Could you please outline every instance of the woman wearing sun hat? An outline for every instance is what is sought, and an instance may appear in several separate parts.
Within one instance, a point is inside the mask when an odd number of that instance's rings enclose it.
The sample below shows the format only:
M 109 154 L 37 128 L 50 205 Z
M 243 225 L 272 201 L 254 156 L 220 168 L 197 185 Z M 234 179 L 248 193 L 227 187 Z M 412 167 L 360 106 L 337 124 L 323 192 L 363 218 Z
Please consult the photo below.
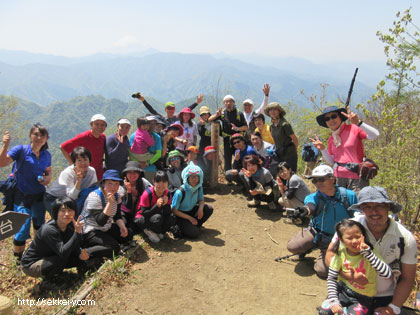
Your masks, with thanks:
M 280 104 L 276 102 L 272 102 L 265 107 L 264 114 L 272 118 L 272 123 L 270 127 L 270 131 L 275 145 L 275 152 L 280 162 L 286 161 L 291 167 L 294 172 L 296 172 L 297 166 L 297 162 L 298 158 L 297 149 L 299 144 L 298 139 L 293 130 L 290 124 L 284 117 L 287 114 Z
M 323 113 L 316 117 L 318 124 L 324 128 L 328 128 L 333 132 L 328 140 L 328 151 L 317 135 L 315 139 L 311 139 L 316 148 L 322 152 L 323 157 L 327 163 L 334 165 L 334 174 L 337 179 L 338 185 L 358 192 L 362 188 L 369 185 L 369 181 L 359 178 L 357 170 L 351 171 L 351 163 L 356 165 L 362 162 L 365 155 L 363 145 L 363 139 L 375 140 L 379 135 L 378 130 L 370 126 L 358 118 L 357 114 L 353 113 L 349 108 L 339 108 L 336 106 L 331 106 L 324 109 Z M 349 118 L 350 124 L 344 123 Z
M 183 108 L 181 112 L 178 115 L 179 120 L 178 123 L 183 127 L 184 133 L 178 138 L 182 139 L 182 142 L 178 142 L 176 149 L 185 152 L 189 146 L 195 146 L 197 139 L 198 131 L 196 123 L 192 120 L 195 118 L 195 113 L 192 112 L 190 108 Z

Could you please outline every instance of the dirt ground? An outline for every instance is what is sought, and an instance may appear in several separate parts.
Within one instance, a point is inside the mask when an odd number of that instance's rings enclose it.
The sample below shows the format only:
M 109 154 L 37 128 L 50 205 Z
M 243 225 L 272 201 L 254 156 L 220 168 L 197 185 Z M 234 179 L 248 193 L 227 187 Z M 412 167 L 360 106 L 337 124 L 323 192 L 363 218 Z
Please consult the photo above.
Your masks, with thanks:
M 319 252 L 312 253 L 306 261 L 300 262 L 284 261 L 279 263 L 274 261 L 276 257 L 288 254 L 286 247 L 287 240 L 300 231 L 300 227 L 286 223 L 279 212 L 272 212 L 264 205 L 257 209 L 247 207 L 247 200 L 237 193 L 238 189 L 219 184 L 216 194 L 206 194 L 206 201 L 214 206 L 214 214 L 206 223 L 199 240 L 174 240 L 168 237 L 158 244 L 146 245 L 132 268 L 129 278 L 123 287 L 111 286 L 102 291 L 96 300 L 96 306 L 84 309 L 88 314 L 108 314 L 112 313 L 125 314 L 316 314 L 315 309 L 326 296 L 326 282 L 318 278 L 313 271 L 314 258 Z

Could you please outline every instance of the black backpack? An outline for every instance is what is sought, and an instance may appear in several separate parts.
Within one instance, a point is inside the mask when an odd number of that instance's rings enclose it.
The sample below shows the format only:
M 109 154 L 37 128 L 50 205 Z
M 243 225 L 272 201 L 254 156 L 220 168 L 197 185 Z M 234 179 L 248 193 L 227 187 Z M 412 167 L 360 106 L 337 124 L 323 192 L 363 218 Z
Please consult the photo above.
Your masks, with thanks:
M 315 152 L 312 147 L 312 144 L 310 143 L 306 143 L 303 145 L 302 152 L 302 160 L 306 162 L 308 162 L 316 160 Z

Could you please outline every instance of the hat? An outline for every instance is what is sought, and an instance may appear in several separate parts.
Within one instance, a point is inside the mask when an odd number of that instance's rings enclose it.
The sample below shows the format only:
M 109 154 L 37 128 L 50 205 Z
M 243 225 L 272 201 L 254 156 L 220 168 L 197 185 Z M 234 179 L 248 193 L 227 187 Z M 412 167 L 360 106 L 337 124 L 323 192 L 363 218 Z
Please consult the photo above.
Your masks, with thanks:
M 110 170 L 106 170 L 103 175 L 102 181 L 107 180 L 122 181 L 122 179 L 121 179 L 118 171 L 113 169 L 108 169 Z
M 194 119 L 195 117 L 195 113 L 193 113 L 191 109 L 187 107 L 185 109 L 184 107 L 178 115 L 178 118 L 181 122 L 181 115 L 184 113 L 190 114 L 191 115 L 191 119 Z
M 167 132 L 172 129 L 176 129 L 179 130 L 179 136 L 182 136 L 183 132 L 183 128 L 180 124 L 176 123 L 174 123 L 172 124 L 164 130 L 166 131 L 164 132 Z
M 126 124 L 130 125 L 131 127 L 131 122 L 127 119 L 125 118 L 120 119 L 117 123 L 117 125 Z
M 261 118 L 265 124 L 265 118 L 264 114 L 260 113 L 261 114 L 253 113 L 252 120 L 256 119 L 257 118 Z
M 167 107 L 171 107 L 175 108 L 175 104 L 172 102 L 169 102 L 165 103 L 165 110 Z
M 211 113 L 208 107 L 206 106 L 202 106 L 200 109 L 199 114 L 200 116 L 204 114 L 211 114 Z
M 269 116 L 269 113 L 270 109 L 278 109 L 280 113 L 280 115 L 285 116 L 286 114 L 285 110 L 282 107 L 278 102 L 272 102 L 265 107 L 264 112 L 265 115 Z
M 189 146 L 186 151 L 189 151 L 193 153 L 197 153 L 198 155 L 199 151 L 198 148 L 195 146 Z
M 341 114 L 343 113 L 347 113 L 347 110 L 344 108 L 339 108 L 336 106 L 329 106 L 323 110 L 322 114 L 316 117 L 316 119 L 319 125 L 323 127 L 328 128 L 324 119 L 324 116 L 328 113 L 333 112 L 337 112 L 343 122 L 344 121 L 348 118 Z
M 141 167 L 140 169 L 140 164 L 136 161 L 128 161 L 126 164 L 125 168 L 122 172 L 123 175 L 128 172 L 131 171 L 135 171 L 141 173 L 145 172 L 144 171 Z
M 243 101 L 243 105 L 247 104 L 254 105 L 253 101 L 251 100 L 253 99 L 247 99 Z
M 391 211 L 394 213 L 400 212 L 402 208 L 402 205 L 396 202 L 390 200 L 386 191 L 384 188 L 376 186 L 366 186 L 359 191 L 358 198 L 358 203 L 350 206 L 348 210 L 354 210 L 359 209 L 362 204 L 370 202 L 377 203 L 386 203 L 391 205 Z
M 310 175 L 304 176 L 308 179 L 316 178 L 321 177 L 328 176 L 332 176 L 334 175 L 334 171 L 333 170 L 330 166 L 326 165 L 320 165 L 313 169 L 312 174 L 313 175 Z
M 166 123 L 161 120 L 158 116 L 155 116 L 156 119 L 156 123 L 164 126 L 165 127 L 166 127 Z
M 240 139 L 244 141 L 245 141 L 245 139 L 242 134 L 238 133 L 236 133 L 231 136 L 231 141 L 233 144 L 234 139 Z
M 232 101 L 236 102 L 235 98 L 231 95 L 227 94 L 229 95 L 224 96 L 223 101 L 224 102 L 229 99 L 234 100 Z
M 90 121 L 91 122 L 98 121 L 96 120 L 100 120 L 104 121 L 107 125 L 107 121 L 104 115 L 100 114 L 97 114 L 93 115 Z
M 177 150 L 173 150 L 168 153 L 167 162 L 166 160 L 167 164 L 169 164 L 169 160 L 170 158 L 178 156 L 182 158 L 183 159 L 184 159 L 184 155 L 179 151 Z
M 204 157 L 209 154 L 212 153 L 216 152 L 216 151 L 214 147 L 215 146 L 207 146 L 206 148 L 205 146 L 204 153 Z
M 145 118 L 147 121 L 157 121 L 157 120 L 156 116 L 152 115 L 146 115 Z

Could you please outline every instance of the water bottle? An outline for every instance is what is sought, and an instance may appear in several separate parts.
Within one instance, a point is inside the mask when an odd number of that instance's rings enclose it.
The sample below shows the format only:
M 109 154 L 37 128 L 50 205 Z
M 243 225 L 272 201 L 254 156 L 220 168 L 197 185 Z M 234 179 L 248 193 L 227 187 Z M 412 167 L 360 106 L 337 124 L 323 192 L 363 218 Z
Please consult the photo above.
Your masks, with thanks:
M 40 182 L 44 181 L 44 176 L 40 175 L 37 177 L 38 182 L 39 181 Z

